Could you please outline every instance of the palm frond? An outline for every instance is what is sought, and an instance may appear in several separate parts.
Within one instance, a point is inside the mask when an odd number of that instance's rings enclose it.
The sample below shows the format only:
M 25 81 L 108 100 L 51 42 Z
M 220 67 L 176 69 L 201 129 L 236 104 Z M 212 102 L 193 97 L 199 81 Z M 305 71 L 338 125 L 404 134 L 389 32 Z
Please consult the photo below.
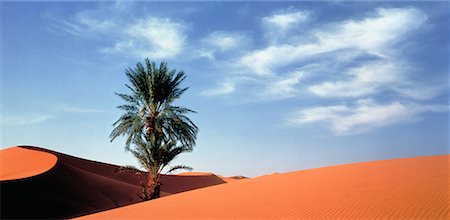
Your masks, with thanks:
M 125 166 L 121 166 L 115 169 L 115 173 L 128 172 L 135 172 L 137 174 L 141 174 L 142 171 L 135 167 L 131 165 L 127 165 Z
M 183 169 L 184 170 L 192 171 L 193 169 L 192 167 L 181 165 L 178 165 L 171 167 L 168 171 L 167 173 L 171 173 L 177 170 Z

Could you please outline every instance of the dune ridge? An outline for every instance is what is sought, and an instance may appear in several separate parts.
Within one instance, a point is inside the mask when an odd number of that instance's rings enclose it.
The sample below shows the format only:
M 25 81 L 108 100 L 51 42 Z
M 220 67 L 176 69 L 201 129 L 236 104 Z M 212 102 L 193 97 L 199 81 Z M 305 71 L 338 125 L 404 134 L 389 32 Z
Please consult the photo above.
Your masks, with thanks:
M 142 191 L 140 182 L 146 182 L 147 176 L 143 172 L 141 176 L 128 172 L 115 173 L 118 166 L 79 158 L 42 148 L 27 146 L 20 146 L 6 149 L 0 151 L 2 166 L 0 174 L 3 178 L 0 182 L 1 192 L 1 219 L 19 218 L 24 219 L 32 218 L 51 219 L 70 218 L 106 210 L 142 201 L 138 196 Z M 162 175 L 161 197 L 199 188 L 225 183 L 222 179 L 213 174 L 199 176 L 188 176 Z
M 249 178 L 244 176 L 238 175 L 236 176 L 232 176 L 226 177 L 220 176 L 224 181 L 228 183 L 237 181 L 240 180 L 247 179 Z
M 47 172 L 55 166 L 57 162 L 57 157 L 53 154 L 16 147 L 11 147 L 0 151 L 0 181 L 5 181 L 10 180 L 27 178 L 31 177 Z
M 81 217 L 78 219 L 143 219 L 147 218 L 160 219 L 291 219 L 449 219 L 449 163 L 450 155 L 411 158 L 359 163 L 320 168 L 275 175 L 268 175 L 230 184 L 225 184 L 183 193 L 151 201 L 141 203 Z

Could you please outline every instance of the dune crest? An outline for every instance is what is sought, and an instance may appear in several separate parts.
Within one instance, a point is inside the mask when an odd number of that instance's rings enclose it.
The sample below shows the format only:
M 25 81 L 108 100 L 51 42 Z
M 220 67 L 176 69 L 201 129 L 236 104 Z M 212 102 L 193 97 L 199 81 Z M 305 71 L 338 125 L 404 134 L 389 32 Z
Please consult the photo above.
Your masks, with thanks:
M 31 177 L 47 172 L 55 166 L 57 162 L 57 157 L 53 154 L 37 151 L 27 149 L 18 147 L 11 147 L 6 149 L 0 150 L 0 181 L 6 181 L 10 180 L 21 179 Z
M 213 175 L 213 173 L 209 172 L 183 172 L 175 175 L 182 176 L 204 176 Z
M 80 219 L 207 219 L 274 219 L 278 218 L 287 219 L 449 219 L 449 163 L 450 155 L 441 155 L 360 163 L 313 169 L 282 174 L 264 176 L 237 182 L 230 184 L 225 184 L 184 193 L 81 217 Z
M 248 177 L 242 176 L 240 175 L 236 175 L 238 176 L 227 176 L 229 177 L 219 176 L 222 180 L 223 180 L 228 183 L 233 182 L 240 180 L 249 179 Z

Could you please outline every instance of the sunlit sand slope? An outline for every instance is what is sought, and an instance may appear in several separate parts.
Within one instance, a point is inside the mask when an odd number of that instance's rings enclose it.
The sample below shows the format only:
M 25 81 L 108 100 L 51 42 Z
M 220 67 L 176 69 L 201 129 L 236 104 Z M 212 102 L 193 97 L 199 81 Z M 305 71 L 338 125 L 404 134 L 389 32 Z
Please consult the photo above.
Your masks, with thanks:
M 26 149 L 18 147 L 12 147 L 0 151 L 0 181 L 19 179 L 26 178 L 38 175 L 46 172 L 55 166 L 57 159 L 55 155 L 48 153 Z
M 436 156 L 369 162 L 336 166 L 281 174 L 270 175 L 252 179 L 241 180 L 232 184 L 225 184 L 187 192 L 155 200 L 132 205 L 81 217 L 81 219 L 212 219 L 216 218 L 239 219 L 275 219 L 279 218 L 290 219 L 421 219 L 449 219 L 449 155 Z

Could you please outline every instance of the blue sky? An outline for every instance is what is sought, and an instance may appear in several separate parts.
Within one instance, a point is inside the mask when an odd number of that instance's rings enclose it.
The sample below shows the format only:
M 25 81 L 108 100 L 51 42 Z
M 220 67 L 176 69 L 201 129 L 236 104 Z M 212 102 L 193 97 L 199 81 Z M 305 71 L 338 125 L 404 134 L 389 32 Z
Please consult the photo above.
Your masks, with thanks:
M 211 171 L 219 174 L 255 176 L 275 172 L 284 172 L 343 163 L 403 157 L 449 153 L 449 2 L 290 2 L 96 2 L 1 2 L 1 135 L 1 148 L 17 145 L 35 145 L 85 158 L 117 164 L 136 164 L 133 157 L 124 151 L 124 138 L 110 143 L 108 137 L 114 123 L 122 113 L 115 107 L 123 103 L 113 92 L 127 92 L 124 70 L 147 57 L 157 62 L 167 61 L 172 69 L 184 70 L 188 76 L 183 85 L 191 87 L 177 103 L 197 111 L 191 117 L 200 129 L 194 152 L 180 156 L 175 162 L 192 166 L 197 171 Z

